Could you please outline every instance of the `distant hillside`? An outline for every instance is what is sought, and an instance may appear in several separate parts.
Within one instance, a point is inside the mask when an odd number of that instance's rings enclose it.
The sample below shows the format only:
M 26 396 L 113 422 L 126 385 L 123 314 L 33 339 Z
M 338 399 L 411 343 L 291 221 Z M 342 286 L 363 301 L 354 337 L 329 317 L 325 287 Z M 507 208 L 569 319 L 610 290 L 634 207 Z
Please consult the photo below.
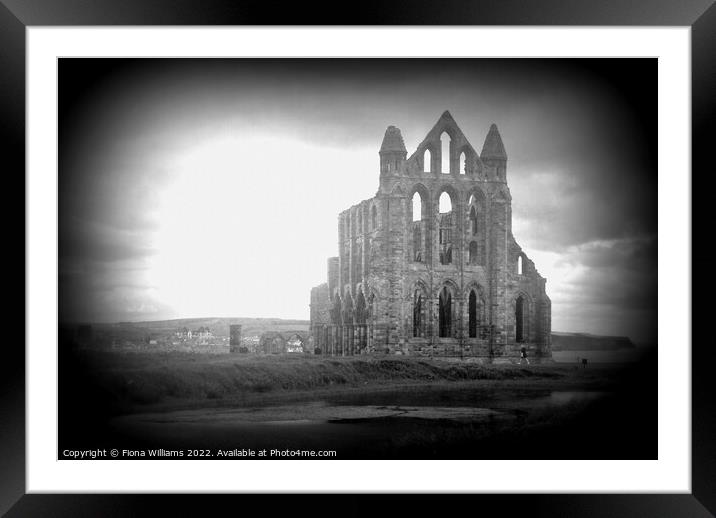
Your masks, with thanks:
M 152 335 L 172 332 L 185 327 L 192 331 L 202 327 L 208 327 L 215 336 L 229 336 L 229 325 L 242 325 L 242 336 L 257 335 L 267 331 L 309 330 L 310 321 L 304 320 L 295 320 L 272 318 L 223 318 L 215 317 L 213 318 L 191 318 L 155 321 L 131 322 L 123 322 L 116 324 L 94 324 L 96 328 L 100 329 L 104 327 L 113 328 L 142 330 Z
M 229 326 L 237 324 L 242 325 L 242 335 L 246 337 L 254 335 L 260 335 L 267 331 L 309 331 L 310 322 L 306 320 L 299 320 L 272 318 L 249 318 L 239 317 L 231 318 L 211 317 L 209 318 L 191 318 L 155 321 L 123 322 L 112 324 L 92 324 L 96 334 L 109 334 L 114 337 L 129 340 L 140 340 L 147 337 L 154 338 L 164 335 L 171 334 L 183 328 L 194 331 L 202 327 L 210 329 L 215 337 L 229 337 Z M 552 347 L 554 351 L 585 351 L 589 350 L 610 351 L 622 349 L 632 349 L 637 346 L 627 337 L 621 336 L 604 336 L 581 333 L 552 332 Z
M 552 332 L 552 348 L 554 351 L 595 350 L 609 351 L 614 350 L 635 348 L 635 344 L 627 337 L 621 336 L 602 336 L 583 333 L 570 333 Z

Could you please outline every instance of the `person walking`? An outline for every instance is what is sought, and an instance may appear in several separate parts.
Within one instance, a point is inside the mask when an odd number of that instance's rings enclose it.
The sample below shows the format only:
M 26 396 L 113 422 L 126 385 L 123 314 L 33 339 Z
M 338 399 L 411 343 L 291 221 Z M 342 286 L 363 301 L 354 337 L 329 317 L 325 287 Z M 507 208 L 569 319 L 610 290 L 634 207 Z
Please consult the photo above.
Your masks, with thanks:
M 522 347 L 520 353 L 520 360 L 519 364 L 521 365 L 524 359 L 529 366 L 529 360 L 527 357 L 527 351 L 525 347 Z

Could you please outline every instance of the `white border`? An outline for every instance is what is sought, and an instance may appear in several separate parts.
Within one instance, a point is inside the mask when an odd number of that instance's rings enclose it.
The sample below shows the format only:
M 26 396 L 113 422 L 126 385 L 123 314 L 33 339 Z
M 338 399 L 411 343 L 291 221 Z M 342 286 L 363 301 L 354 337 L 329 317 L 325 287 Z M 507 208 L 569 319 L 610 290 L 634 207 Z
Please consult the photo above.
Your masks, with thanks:
M 411 28 L 110 28 L 28 27 L 27 32 L 27 258 L 27 492 L 155 492 L 316 491 L 575 492 L 691 492 L 690 339 L 684 340 L 684 330 L 690 330 L 690 28 Z M 659 434 L 658 461 L 275 461 L 96 461 L 57 461 L 56 352 L 57 292 L 56 61 L 59 56 L 227 56 L 329 56 L 582 57 L 659 57 L 658 119 L 659 209 L 659 313 L 670 317 L 659 321 Z

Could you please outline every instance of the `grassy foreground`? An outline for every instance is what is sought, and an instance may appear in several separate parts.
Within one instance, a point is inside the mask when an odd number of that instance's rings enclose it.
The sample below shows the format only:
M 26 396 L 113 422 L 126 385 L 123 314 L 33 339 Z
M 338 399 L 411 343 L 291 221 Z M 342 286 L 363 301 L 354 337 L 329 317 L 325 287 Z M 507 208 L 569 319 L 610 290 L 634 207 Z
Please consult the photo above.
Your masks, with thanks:
M 565 367 L 556 365 L 522 366 L 506 364 L 496 365 L 481 365 L 477 363 L 389 357 L 355 357 L 337 358 L 294 356 L 290 355 L 261 357 L 172 353 L 125 354 L 121 353 L 81 353 L 74 361 L 74 366 L 91 379 L 91 383 L 116 402 L 132 405 L 149 405 L 175 400 L 217 400 L 261 393 L 294 391 L 343 386 L 414 382 L 427 383 L 476 380 L 531 379 L 560 378 L 566 375 Z

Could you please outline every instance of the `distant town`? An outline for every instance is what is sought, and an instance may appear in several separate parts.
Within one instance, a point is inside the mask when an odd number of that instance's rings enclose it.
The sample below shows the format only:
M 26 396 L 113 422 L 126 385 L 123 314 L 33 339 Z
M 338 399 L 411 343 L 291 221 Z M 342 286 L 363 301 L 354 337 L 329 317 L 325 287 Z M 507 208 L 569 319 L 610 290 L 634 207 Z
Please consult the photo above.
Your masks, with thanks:
M 295 320 L 236 318 L 209 318 L 205 319 L 184 319 L 163 321 L 104 323 L 61 325 L 60 330 L 79 348 L 121 352 L 152 352 L 173 351 L 216 354 L 235 352 L 250 354 L 266 353 L 270 354 L 293 353 L 300 354 L 314 352 L 308 348 L 308 321 Z M 238 343 L 232 344 L 230 329 L 240 329 Z
M 129 353 L 136 352 L 179 352 L 217 354 L 323 354 L 313 346 L 309 333 L 309 322 L 304 320 L 287 320 L 271 318 L 195 318 L 158 321 L 79 324 L 60 324 L 60 333 L 78 348 Z M 636 345 L 626 336 L 602 336 L 583 333 L 570 333 L 552 332 L 552 339 L 554 351 L 611 351 L 633 349 Z M 233 340 L 231 336 L 232 330 L 236 332 Z

